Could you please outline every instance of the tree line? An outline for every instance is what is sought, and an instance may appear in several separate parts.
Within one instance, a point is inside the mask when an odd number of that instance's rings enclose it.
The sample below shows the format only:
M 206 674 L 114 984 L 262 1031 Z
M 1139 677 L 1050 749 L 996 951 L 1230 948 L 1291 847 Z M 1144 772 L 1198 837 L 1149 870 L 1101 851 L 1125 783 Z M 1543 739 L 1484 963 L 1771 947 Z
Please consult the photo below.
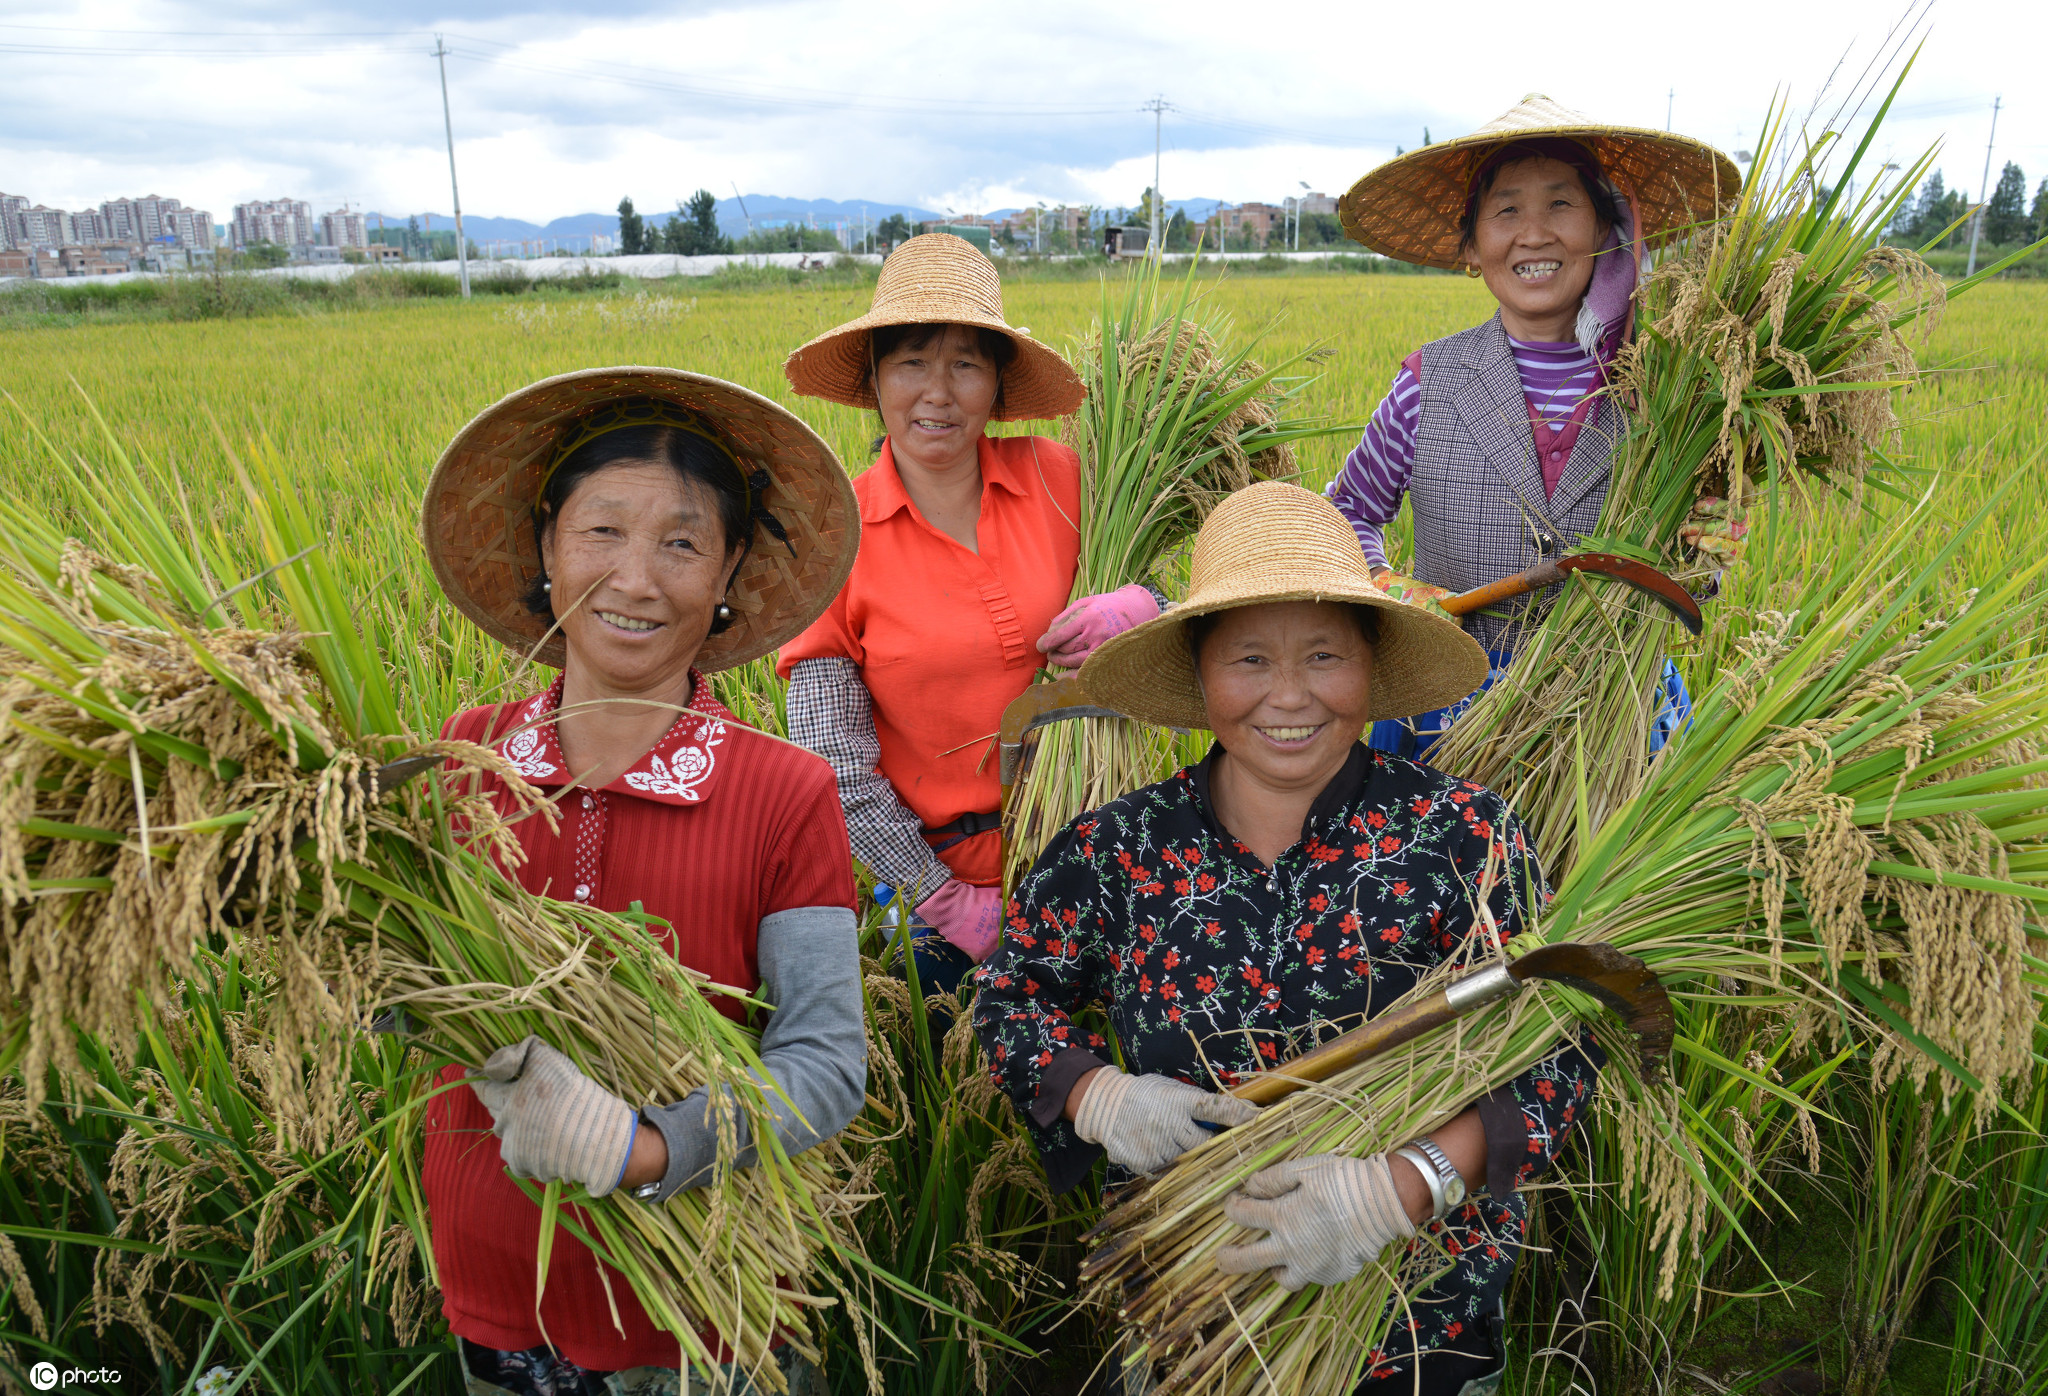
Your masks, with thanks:
M 717 197 L 705 189 L 698 189 L 658 226 L 637 210 L 630 196 L 622 198 L 618 207 L 620 252 L 624 254 L 663 253 L 688 256 L 730 253 L 779 252 L 836 252 L 844 250 L 835 231 L 790 223 L 780 227 L 755 229 L 739 240 L 723 233 L 717 224 Z M 893 245 L 910 237 L 913 231 L 901 213 L 880 220 L 871 231 L 877 248 Z
M 1937 171 L 1927 179 L 1916 196 L 1903 203 L 1889 231 L 1893 239 L 1920 246 L 1940 236 L 1940 248 L 1966 248 L 1971 234 L 1971 203 L 1964 191 L 1947 189 L 1943 174 Z M 2048 236 L 2048 179 L 2041 180 L 2028 203 L 2027 179 L 2020 165 L 2007 161 L 1983 211 L 1982 242 L 1999 247 L 2020 246 Z

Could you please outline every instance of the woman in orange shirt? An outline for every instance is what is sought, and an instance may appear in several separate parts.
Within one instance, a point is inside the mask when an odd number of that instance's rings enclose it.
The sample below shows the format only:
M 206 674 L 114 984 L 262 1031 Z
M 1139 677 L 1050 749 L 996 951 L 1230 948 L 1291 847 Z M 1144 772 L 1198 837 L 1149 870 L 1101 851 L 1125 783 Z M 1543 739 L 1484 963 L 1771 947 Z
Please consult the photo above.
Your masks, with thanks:
M 1079 560 L 1079 462 L 1071 450 L 1048 437 L 987 437 L 987 421 L 1055 418 L 1079 408 L 1085 388 L 1063 357 L 1005 321 L 996 269 L 973 245 L 946 233 L 906 241 L 884 264 L 870 312 L 815 339 L 790 355 L 784 370 L 798 393 L 879 411 L 887 435 L 876 463 L 855 481 L 863 538 L 852 572 L 824 616 L 779 652 L 792 738 L 827 759 L 835 771 L 854 853 L 933 932 L 915 939 L 920 981 L 927 990 L 948 991 L 996 946 L 1000 933 L 999 784 L 992 750 L 1001 714 L 1047 662 L 1075 668 L 1104 640 L 1158 614 L 1164 599 L 1140 585 L 1067 604 Z

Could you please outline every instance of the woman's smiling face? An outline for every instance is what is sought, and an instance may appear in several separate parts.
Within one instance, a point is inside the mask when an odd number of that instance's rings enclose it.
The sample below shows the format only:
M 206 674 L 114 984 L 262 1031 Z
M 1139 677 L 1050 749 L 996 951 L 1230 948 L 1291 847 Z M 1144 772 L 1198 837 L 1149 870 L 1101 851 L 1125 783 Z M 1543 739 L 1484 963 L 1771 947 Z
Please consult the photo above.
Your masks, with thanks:
M 1290 601 L 1241 607 L 1225 612 L 1200 644 L 1197 667 L 1211 728 L 1228 754 L 1268 789 L 1320 788 L 1340 768 L 1369 720 L 1373 649 L 1348 606 L 1328 602 Z
M 992 413 L 1000 379 L 998 366 L 985 351 L 974 327 L 952 324 L 940 328 L 920 346 L 905 342 L 876 364 L 876 396 L 894 456 L 933 471 L 978 459 L 978 442 Z
M 571 665 L 581 666 L 599 686 L 616 691 L 636 691 L 671 683 L 695 662 L 737 560 L 712 492 L 663 463 L 624 462 L 603 467 L 578 483 L 543 536 L 542 551 L 554 614 L 559 618 Z
M 1508 331 L 1520 339 L 1566 340 L 1593 273 L 1595 255 L 1608 231 L 1596 212 L 1578 170 L 1560 160 L 1538 156 L 1503 164 L 1477 205 L 1473 241 L 1465 254 L 1501 305 Z

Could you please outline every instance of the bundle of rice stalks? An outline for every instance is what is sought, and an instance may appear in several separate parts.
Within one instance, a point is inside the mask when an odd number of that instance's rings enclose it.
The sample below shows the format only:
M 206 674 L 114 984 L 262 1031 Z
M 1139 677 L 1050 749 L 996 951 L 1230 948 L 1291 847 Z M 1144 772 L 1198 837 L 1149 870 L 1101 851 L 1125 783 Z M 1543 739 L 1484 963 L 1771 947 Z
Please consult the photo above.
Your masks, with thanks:
M 1897 427 L 1891 395 L 1916 380 L 1917 369 L 1904 333 L 1943 305 L 1943 283 L 1917 256 L 1881 240 L 1932 156 L 1888 182 L 1880 175 L 1849 195 L 1891 101 L 1889 96 L 1842 168 L 1828 167 L 1833 133 L 1813 142 L 1774 111 L 1732 217 L 1699 229 L 1649 275 L 1638 293 L 1638 337 L 1618 362 L 1611 389 L 1630 402 L 1629 429 L 1615 451 L 1612 481 L 1591 548 L 1638 557 L 1684 579 L 1704 581 L 1719 563 L 1712 555 L 1686 559 L 1675 537 L 1700 495 L 1724 497 L 1738 514 L 1762 502 L 1761 520 L 1775 524 L 1796 481 L 1853 496 L 1867 486 L 1885 489 Z M 1669 631 L 1668 617 L 1639 596 L 1577 579 L 1520 642 L 1512 667 L 1432 749 L 1431 764 L 1492 786 L 1510 799 L 1556 867 L 1568 866 L 1579 844 L 1581 809 L 1594 830 L 1633 793 L 1645 770 Z M 1751 566 L 1768 566 L 1776 528 L 1766 528 L 1750 543 Z M 1584 753 L 1556 734 L 1583 733 Z
M 1158 585 L 1216 501 L 1259 479 L 1294 479 L 1294 442 L 1349 429 L 1288 413 L 1312 378 L 1282 376 L 1316 351 L 1268 369 L 1249 357 L 1252 346 L 1227 351 L 1231 327 L 1219 314 L 1196 317 L 1193 262 L 1176 295 L 1163 285 L 1159 264 L 1149 261 L 1132 274 L 1120 308 L 1105 281 L 1100 322 L 1071 352 L 1089 390 L 1084 406 L 1067 422 L 1066 437 L 1081 459 L 1080 558 L 1072 595 L 1075 600 L 1137 582 Z M 1006 884 L 1030 867 L 1046 840 L 1074 816 L 1164 775 L 1172 760 L 1169 734 L 1122 719 L 1082 719 L 1045 728 L 1005 811 Z
M 1807 1041 L 1869 1048 L 1877 1082 L 1907 1079 L 1944 1098 L 1966 1088 L 1980 1117 L 1997 1108 L 2003 1083 L 2029 1072 L 2042 962 L 2027 952 L 2026 908 L 2048 902 L 2048 765 L 2031 742 L 2048 720 L 2048 692 L 2036 669 L 2011 660 L 2040 562 L 1947 615 L 1915 624 L 1962 540 L 1907 574 L 1916 522 L 1910 515 L 1887 548 L 1808 582 L 1797 611 L 1766 619 L 1743 643 L 1746 660 L 1700 701 L 1692 734 L 1654 765 L 1643 788 L 1594 833 L 1534 932 L 1505 947 L 1561 940 L 1606 941 L 1647 962 L 1677 997 L 1717 1009 L 1765 1009 L 1783 1022 L 1793 1054 Z M 1548 986 L 1484 1010 L 1398 1054 L 1360 1065 L 1290 1098 L 1129 1191 L 1104 1221 L 1111 1238 L 1086 1266 L 1095 1294 L 1143 1334 L 1166 1391 L 1348 1393 L 1400 1304 L 1447 1261 L 1441 1240 L 1391 1252 L 1349 1283 L 1290 1295 L 1263 1276 L 1224 1277 L 1214 1267 L 1216 1249 L 1246 1236 L 1222 1217 L 1220 1202 L 1253 1172 L 1288 1157 L 1381 1152 L 1433 1127 L 1549 1052 L 1582 1019 L 1604 1038 L 1611 1061 L 1588 1126 L 1610 1135 L 1667 1297 L 1706 1215 L 1751 1188 L 1757 1175 L 1740 1127 L 1699 1109 L 1700 1090 L 1647 1085 L 1629 1072 L 1630 1047 L 1573 992 Z M 1687 1067 L 1737 1079 L 1799 1111 L 1806 1106 L 1784 1086 L 1683 1033 L 1674 1049 Z M 1470 962 L 1496 953 L 1481 929 L 1465 947 Z M 1455 970 L 1446 966 L 1414 991 L 1428 994 Z
M 415 781 L 395 801 L 370 799 L 365 772 L 406 753 L 496 773 L 521 794 L 522 817 L 550 817 L 550 806 L 488 749 L 403 738 L 389 660 L 402 646 L 356 613 L 322 553 L 329 542 L 271 460 L 260 458 L 248 492 L 267 571 L 225 591 L 153 501 L 163 493 L 121 457 L 104 473 L 59 461 L 102 506 L 100 556 L 23 509 L 0 501 L 7 567 L 0 569 L 0 859 L 0 1069 L 18 1070 L 32 1098 L 48 1065 L 80 1077 L 79 1029 L 125 1053 L 147 1008 L 161 1004 L 204 946 L 244 947 L 276 967 L 265 1088 L 279 1105 L 282 1142 L 333 1146 L 350 1092 L 344 1046 L 379 1010 L 402 1008 L 429 1060 L 474 1064 L 532 1032 L 634 1104 L 676 1101 L 701 1084 L 726 1087 L 720 1154 L 732 1158 L 739 1116 L 750 1117 L 763 1160 L 656 1207 L 551 1184 L 542 1192 L 542 1272 L 558 1226 L 591 1245 L 695 1364 L 710 1364 L 720 1341 L 765 1384 L 782 1380 L 768 1348 L 779 1335 L 813 1358 L 825 1254 L 858 1255 L 836 1143 L 788 1159 L 775 1145 L 754 1034 L 717 1011 L 708 995 L 730 993 L 677 963 L 646 922 L 527 894 L 494 860 L 517 848 L 508 829 L 462 779 Z M 404 1220 L 422 1254 L 430 1254 L 418 1162 L 428 1076 L 419 1075 L 376 1142 L 375 1213 Z
M 1026 1131 L 988 1076 L 967 1014 L 954 995 L 922 994 L 913 964 L 883 944 L 888 927 L 870 926 L 864 966 L 872 1047 L 869 1110 L 848 1134 L 854 1169 L 848 1191 L 877 1194 L 857 1219 L 867 1255 L 905 1287 L 873 1296 L 871 1319 L 886 1340 L 879 1360 L 887 1396 L 1010 1389 L 1032 1333 L 1068 1312 L 1081 1249 L 1079 1237 L 1096 1216 L 1090 1189 L 1053 1198 Z M 1087 1371 L 1097 1358 L 1076 1325 L 1062 1331 L 1060 1346 L 1068 1370 Z M 834 1339 L 849 1350 L 864 1338 L 846 1321 L 835 1324 Z
M 93 1082 L 72 1101 L 30 1108 L 20 1077 L 0 1077 L 0 1120 L 8 1161 L 0 1197 L 0 1389 L 29 1391 L 29 1363 L 52 1352 L 81 1367 L 108 1367 L 164 1391 L 189 1391 L 207 1369 L 223 1364 L 251 1372 L 251 1389 L 320 1393 L 401 1389 L 447 1356 L 448 1345 L 411 1231 L 372 1206 L 379 1195 L 368 1182 L 389 1153 L 371 1145 L 390 1120 L 382 1101 L 424 1068 L 390 1036 L 361 1037 L 352 1045 L 347 1118 L 330 1152 L 283 1145 L 279 1110 L 264 1089 L 274 1042 L 266 1027 L 277 984 L 267 966 L 204 951 L 164 1011 L 146 1015 L 127 1061 L 82 1033 L 76 1049 Z

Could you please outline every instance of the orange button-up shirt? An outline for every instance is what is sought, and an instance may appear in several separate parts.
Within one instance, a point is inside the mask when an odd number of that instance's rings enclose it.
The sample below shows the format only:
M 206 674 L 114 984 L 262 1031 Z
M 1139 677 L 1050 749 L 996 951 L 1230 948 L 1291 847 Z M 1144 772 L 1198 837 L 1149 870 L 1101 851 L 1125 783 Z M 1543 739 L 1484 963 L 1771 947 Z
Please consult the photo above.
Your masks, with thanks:
M 862 528 L 859 552 L 848 579 L 826 613 L 780 652 L 778 670 L 785 677 L 803 659 L 841 657 L 855 661 L 872 699 L 880 754 L 878 767 L 907 807 L 930 829 L 969 814 L 996 811 L 1001 798 L 995 740 L 1003 709 L 1030 685 L 1043 660 L 1034 645 L 1068 602 L 1079 560 L 1079 460 L 1069 448 L 1045 437 L 983 438 L 978 445 L 983 488 L 974 552 L 928 523 L 906 492 L 887 443 L 873 466 L 854 481 Z M 955 844 L 938 855 L 958 880 L 992 886 L 1000 880 L 997 834 L 992 830 Z

